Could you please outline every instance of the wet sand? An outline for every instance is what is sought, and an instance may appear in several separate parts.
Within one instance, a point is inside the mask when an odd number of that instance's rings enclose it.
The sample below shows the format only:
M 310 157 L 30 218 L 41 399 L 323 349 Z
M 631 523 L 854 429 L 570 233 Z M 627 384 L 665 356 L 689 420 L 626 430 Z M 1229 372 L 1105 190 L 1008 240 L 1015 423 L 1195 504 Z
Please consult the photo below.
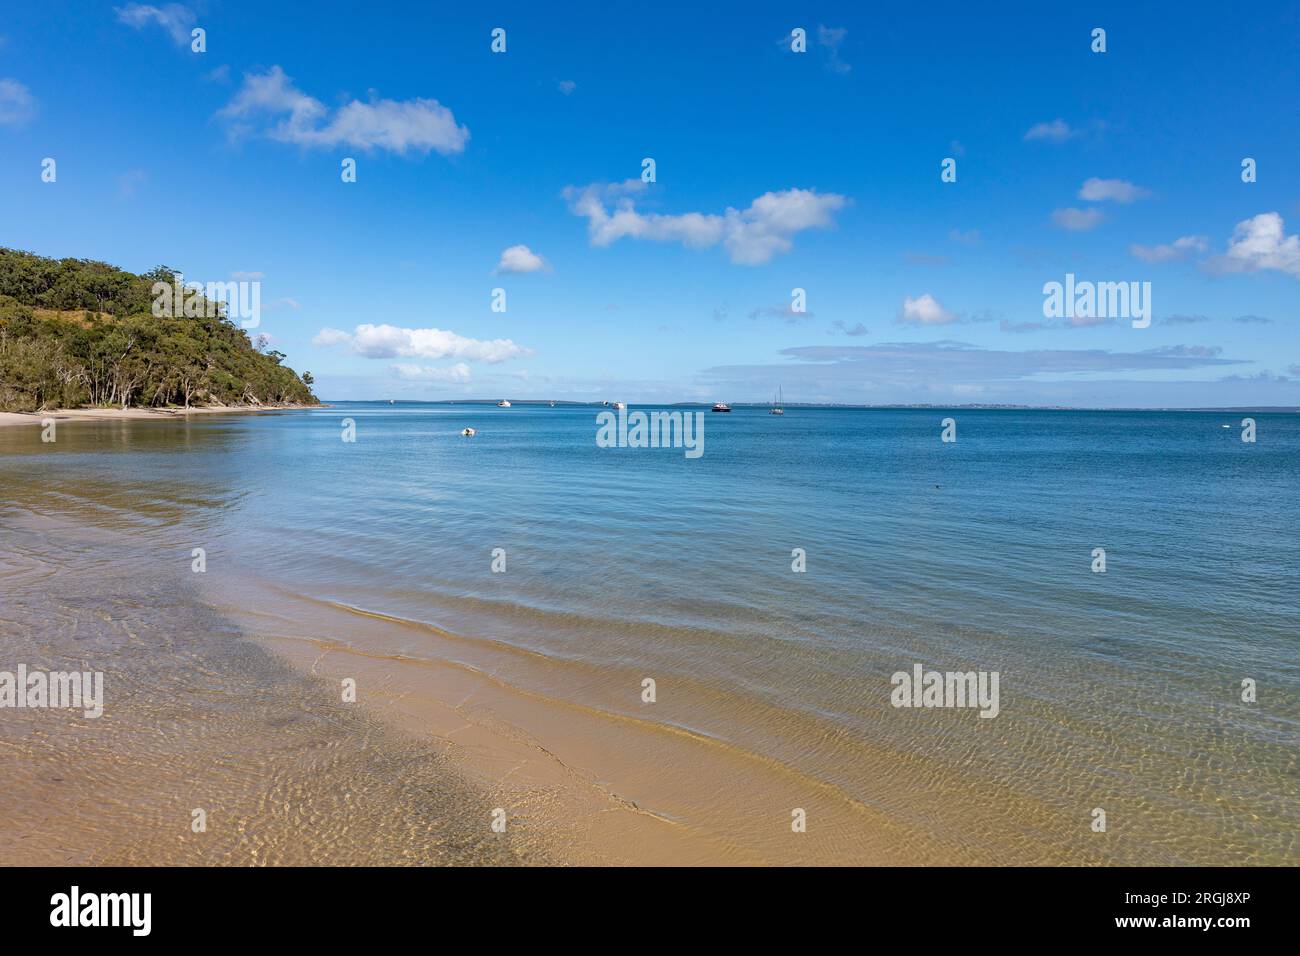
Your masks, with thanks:
M 1294 750 L 1287 750 L 1287 698 L 1259 715 L 1215 696 L 1223 675 L 1186 664 L 1206 705 L 1191 722 L 1171 680 L 1136 671 L 1123 654 L 1094 655 L 1065 690 L 1042 665 L 1054 643 L 1000 641 L 996 661 L 1014 691 L 996 722 L 971 713 L 896 711 L 887 704 L 889 669 L 899 659 L 935 661 L 989 639 L 923 618 L 900 631 L 854 623 L 856 646 L 808 642 L 779 608 L 752 609 L 742 636 L 664 621 L 653 597 L 635 622 L 601 614 L 609 594 L 579 600 L 570 588 L 551 606 L 520 606 L 487 587 L 428 587 L 455 568 L 436 561 L 455 524 L 427 522 L 427 501 L 387 494 L 379 479 L 406 461 L 393 446 L 339 443 L 332 413 L 185 426 L 84 423 L 45 447 L 33 431 L 8 431 L 0 508 L 0 666 L 105 671 L 106 713 L 98 722 L 51 711 L 0 711 L 0 855 L 16 862 L 589 864 L 1266 864 L 1294 858 Z M 449 462 L 420 457 L 410 480 L 457 488 Z M 378 454 L 351 485 L 339 475 L 360 448 Z M 1112 815 L 1109 834 L 1092 833 L 1090 810 L 1101 805 Z M 791 624 L 781 641 L 760 642 L 766 620 Z M 190 547 L 209 548 L 207 573 L 190 572 Z M 624 592 L 639 585 L 633 573 L 598 578 Z M 208 810 L 207 834 L 190 831 L 191 811 Z M 357 682 L 357 703 L 344 703 L 339 689 L 344 678 Z M 446 513 L 481 520 L 484 512 L 451 502 Z M 644 678 L 657 679 L 657 702 L 640 699 Z M 281 519 L 295 505 L 304 509 L 300 531 Z M 807 812 L 807 833 L 791 830 L 793 811 Z M 505 834 L 489 826 L 496 807 L 506 815 Z
M 45 419 L 53 419 L 57 422 L 99 421 L 174 420 L 194 415 L 228 414 L 266 412 L 307 407 L 296 405 L 229 406 L 219 405 L 210 405 L 185 408 L 141 408 L 137 407 L 58 409 L 39 412 L 0 412 L 0 427 L 24 425 L 40 425 Z
M 12 865 L 513 865 L 553 861 L 543 836 L 514 819 L 503 834 L 491 830 L 492 812 L 506 797 L 466 781 L 434 739 L 397 732 L 363 708 L 344 703 L 334 687 L 285 665 L 204 604 L 184 575 L 115 573 L 101 546 L 131 547 L 88 529 L 27 521 L 19 549 L 7 518 L 0 567 L 6 599 L 0 612 L 4 670 L 22 661 L 31 669 L 104 671 L 106 700 L 103 717 L 87 720 L 79 711 L 6 709 L 0 713 L 0 860 Z M 206 832 L 193 831 L 195 809 L 206 812 Z

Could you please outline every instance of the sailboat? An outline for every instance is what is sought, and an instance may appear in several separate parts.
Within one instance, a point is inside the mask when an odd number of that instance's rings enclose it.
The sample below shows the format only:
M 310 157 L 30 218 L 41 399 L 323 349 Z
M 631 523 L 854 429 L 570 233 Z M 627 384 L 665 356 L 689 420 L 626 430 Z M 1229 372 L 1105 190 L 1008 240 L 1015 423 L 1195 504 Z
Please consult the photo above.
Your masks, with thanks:
M 769 414 L 774 415 L 784 415 L 783 401 L 783 397 L 780 386 L 778 388 L 778 394 L 769 410 Z

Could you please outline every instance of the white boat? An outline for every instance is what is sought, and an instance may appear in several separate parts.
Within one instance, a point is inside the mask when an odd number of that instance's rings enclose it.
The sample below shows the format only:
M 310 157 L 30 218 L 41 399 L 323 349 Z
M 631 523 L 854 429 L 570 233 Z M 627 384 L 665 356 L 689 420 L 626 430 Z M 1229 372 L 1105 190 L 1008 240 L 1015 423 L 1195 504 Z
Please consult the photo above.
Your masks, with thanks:
M 731 407 L 725 403 L 719 402 L 714 404 L 711 410 L 712 412 L 731 413 Z
M 466 427 L 460 432 L 461 436 L 468 437 L 473 437 L 476 433 L 476 429 L 470 427 Z
M 613 403 L 613 407 L 617 410 L 618 409 L 626 409 L 626 404 L 622 402 L 617 401 Z
M 507 408 L 511 407 L 511 402 L 503 399 L 497 403 L 499 407 L 503 408 Z
M 783 398 L 780 387 L 778 387 L 778 395 L 769 410 L 769 414 L 774 415 L 784 415 Z

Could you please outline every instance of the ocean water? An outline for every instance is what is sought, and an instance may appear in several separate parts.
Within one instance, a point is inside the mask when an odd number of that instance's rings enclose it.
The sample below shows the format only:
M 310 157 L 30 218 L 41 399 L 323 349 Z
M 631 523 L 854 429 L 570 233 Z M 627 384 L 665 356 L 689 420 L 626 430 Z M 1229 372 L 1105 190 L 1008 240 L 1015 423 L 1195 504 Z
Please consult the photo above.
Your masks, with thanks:
M 165 422 L 73 423 L 45 446 L 34 428 L 0 429 L 0 582 L 30 605 L 70 568 L 108 567 L 122 580 L 170 574 L 208 611 L 254 638 L 315 643 L 380 660 L 393 699 L 435 695 L 423 665 L 451 666 L 478 683 L 477 714 L 509 725 L 587 782 L 706 843 L 700 861 L 1296 864 L 1300 823 L 1300 414 L 1256 413 L 1257 442 L 1241 441 L 1243 413 L 978 410 L 743 409 L 704 416 L 704 455 L 689 460 L 680 449 L 598 448 L 594 407 L 341 403 L 331 408 Z M 917 666 L 942 671 L 998 672 L 1000 712 L 891 706 L 891 675 Z M 66 556 L 35 537 L 45 522 L 57 522 Z M 807 810 L 808 833 L 791 833 L 793 808 Z M 206 550 L 206 573 L 191 573 L 192 548 Z M 45 627 L 42 646 L 79 638 Z M 943 418 L 956 419 L 956 442 L 940 441 Z M 9 645 L 27 624 L 8 615 Z M 170 638 L 180 650 L 201 638 L 180 632 Z M 1106 572 L 1093 572 L 1095 548 L 1105 549 Z M 1245 679 L 1256 682 L 1256 701 L 1241 700 Z M 806 571 L 791 570 L 795 548 L 805 554 Z M 343 419 L 355 421 L 355 441 L 344 441 Z

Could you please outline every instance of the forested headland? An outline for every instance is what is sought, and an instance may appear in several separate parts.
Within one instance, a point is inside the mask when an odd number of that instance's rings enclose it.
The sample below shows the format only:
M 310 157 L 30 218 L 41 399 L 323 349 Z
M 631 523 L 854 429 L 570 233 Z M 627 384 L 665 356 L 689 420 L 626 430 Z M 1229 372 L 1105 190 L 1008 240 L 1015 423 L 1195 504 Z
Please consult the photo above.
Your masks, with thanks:
M 84 406 L 155 407 L 220 404 L 225 405 L 317 404 L 309 372 L 301 376 L 283 364 L 284 354 L 267 348 L 264 339 L 254 340 L 227 315 L 224 304 L 198 309 L 195 316 L 154 315 L 154 283 L 173 283 L 177 271 L 162 266 L 140 276 L 101 262 L 69 258 L 54 259 L 0 247 L 0 411 L 33 411 Z

